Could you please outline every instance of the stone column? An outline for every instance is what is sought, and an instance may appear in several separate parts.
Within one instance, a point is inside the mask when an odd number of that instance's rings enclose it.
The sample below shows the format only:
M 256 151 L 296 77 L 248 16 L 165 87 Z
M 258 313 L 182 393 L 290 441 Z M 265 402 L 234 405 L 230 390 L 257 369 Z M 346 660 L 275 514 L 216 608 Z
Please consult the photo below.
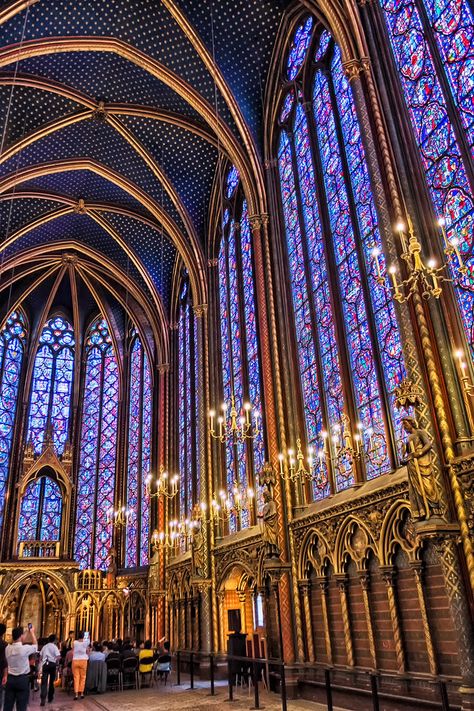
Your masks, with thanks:
M 430 624 L 427 612 L 426 603 L 425 592 L 423 584 L 423 564 L 417 560 L 415 563 L 410 563 L 412 569 L 414 574 L 416 585 L 421 616 L 426 646 L 429 662 L 430 673 L 434 676 L 436 676 L 438 672 L 438 666 L 435 653 L 432 636 Z
M 386 584 L 389 609 L 393 636 L 397 663 L 397 669 L 400 674 L 404 674 L 406 669 L 405 652 L 400 622 L 400 618 L 395 586 L 396 572 L 394 568 L 381 568 L 382 577 Z
M 347 657 L 347 662 L 349 666 L 354 666 L 354 656 L 352 634 L 349 614 L 347 593 L 348 581 L 346 575 L 340 575 L 336 577 L 340 593 L 342 617 L 343 618 L 344 638 Z
M 311 608 L 311 582 L 307 579 L 297 582 L 303 598 L 303 606 L 306 636 L 308 660 L 310 662 L 315 662 L 313 630 Z
M 328 604 L 327 600 L 328 596 L 328 579 L 324 576 L 317 579 L 320 587 L 321 601 L 322 613 L 324 629 L 327 661 L 329 665 L 333 665 L 333 660 L 331 638 L 328 611 Z
M 377 661 L 373 626 L 370 607 L 369 593 L 370 583 L 370 575 L 367 571 L 359 572 L 359 577 L 362 589 L 362 592 L 367 629 L 370 655 L 371 657 L 374 670 L 377 668 Z

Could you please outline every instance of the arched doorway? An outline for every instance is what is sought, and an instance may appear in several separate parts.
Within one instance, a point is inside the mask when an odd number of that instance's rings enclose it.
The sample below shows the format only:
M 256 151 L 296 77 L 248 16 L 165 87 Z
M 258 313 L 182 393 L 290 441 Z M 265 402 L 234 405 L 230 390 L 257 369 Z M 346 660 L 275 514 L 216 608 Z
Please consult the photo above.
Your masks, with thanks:
M 138 591 L 134 590 L 129 595 L 124 608 L 124 638 L 129 638 L 139 642 L 144 640 L 146 607 L 144 598 Z
M 254 577 L 240 566 L 236 565 L 229 572 L 218 591 L 219 614 L 219 647 L 222 652 L 227 651 L 227 641 L 230 635 L 236 632 L 242 632 L 246 637 L 247 651 L 256 656 L 264 654 L 266 647 L 266 640 L 265 607 L 262 592 L 258 588 Z
M 70 613 L 69 604 L 69 597 L 64 589 L 51 575 L 45 572 L 33 572 L 25 576 L 6 593 L 0 614 L 7 627 L 7 637 L 11 634 L 12 629 L 19 624 L 26 627 L 29 623 L 33 624 L 38 638 L 45 638 L 51 634 L 55 634 L 60 640 L 65 632 L 68 618 Z

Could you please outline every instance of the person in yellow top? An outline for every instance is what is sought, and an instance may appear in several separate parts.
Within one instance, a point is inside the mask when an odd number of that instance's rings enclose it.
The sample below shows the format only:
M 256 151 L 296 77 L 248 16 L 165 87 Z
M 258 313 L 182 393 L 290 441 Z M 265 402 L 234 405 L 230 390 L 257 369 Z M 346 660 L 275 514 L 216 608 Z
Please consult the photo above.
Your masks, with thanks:
M 144 648 L 140 650 L 139 655 L 139 672 L 144 674 L 152 672 L 154 659 L 154 655 L 152 649 L 152 645 L 151 640 L 146 640 L 144 644 Z

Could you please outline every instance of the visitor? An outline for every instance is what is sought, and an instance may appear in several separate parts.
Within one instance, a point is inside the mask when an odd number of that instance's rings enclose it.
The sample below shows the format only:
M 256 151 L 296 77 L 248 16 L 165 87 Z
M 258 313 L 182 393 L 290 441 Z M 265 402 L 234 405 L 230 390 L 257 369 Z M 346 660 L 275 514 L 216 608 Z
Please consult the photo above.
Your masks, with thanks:
M 109 643 L 109 650 L 107 656 L 107 661 L 114 660 L 120 660 L 120 654 L 118 650 L 117 645 L 114 643 Z
M 146 640 L 143 646 L 139 653 L 139 673 L 144 674 L 151 673 L 153 668 L 154 654 L 153 656 L 152 645 L 151 640 Z
M 60 651 L 56 644 L 56 636 L 52 633 L 48 638 L 48 640 L 41 650 L 40 656 L 41 672 L 41 691 L 40 696 L 41 700 L 40 705 L 44 706 L 46 702 L 46 696 L 50 704 L 53 701 L 55 688 L 54 684 L 56 679 L 57 669 L 57 663 L 60 656 Z
M 136 656 L 134 651 L 132 647 L 132 643 L 130 642 L 124 642 L 124 643 L 121 655 L 122 661 L 129 658 L 135 658 Z
M 78 699 L 79 694 L 83 700 L 85 685 L 88 659 L 89 643 L 85 638 L 85 634 L 81 631 L 78 635 L 78 639 L 73 642 L 73 651 L 72 670 L 74 682 L 74 700 Z
M 74 631 L 70 629 L 67 639 L 63 642 L 62 647 L 62 656 L 66 656 L 67 652 L 73 648 L 74 635 Z
M 3 711 L 12 711 L 16 703 L 16 711 L 26 711 L 29 699 L 29 681 L 30 669 L 29 656 L 37 653 L 37 641 L 33 626 L 30 626 L 28 632 L 24 633 L 23 627 L 17 627 L 12 630 L 12 644 L 8 645 L 5 651 L 5 655 L 8 668 L 8 673 L 5 686 L 5 690 Z
M 6 682 L 7 672 L 7 664 L 6 659 L 5 652 L 7 645 L 6 640 L 5 642 L 4 637 L 6 630 L 6 625 L 0 622 L 0 711 L 3 707 L 4 687 Z
M 106 657 L 103 651 L 102 647 L 99 642 L 94 642 L 93 647 L 89 655 L 89 662 L 98 661 L 105 661 Z

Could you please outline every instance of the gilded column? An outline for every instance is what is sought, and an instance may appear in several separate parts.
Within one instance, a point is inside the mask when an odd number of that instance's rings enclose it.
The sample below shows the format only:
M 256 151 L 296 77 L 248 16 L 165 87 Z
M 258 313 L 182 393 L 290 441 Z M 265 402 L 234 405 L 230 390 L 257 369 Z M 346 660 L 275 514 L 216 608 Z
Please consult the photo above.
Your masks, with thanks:
M 402 632 L 400 624 L 400 618 L 396 594 L 396 572 L 394 568 L 383 568 L 381 571 L 383 579 L 386 585 L 389 609 L 393 637 L 397 662 L 397 669 L 400 674 L 404 673 L 406 669 L 405 652 L 403 641 Z
M 226 649 L 225 631 L 224 620 L 224 614 L 225 592 L 223 591 L 217 594 L 219 614 L 219 650 L 224 653 Z
M 269 449 L 269 458 L 276 472 L 279 468 L 279 439 L 283 450 L 286 446 L 284 428 L 284 417 L 279 365 L 279 359 L 271 267 L 268 240 L 268 215 L 250 217 L 256 276 L 256 293 L 260 319 L 259 333 L 262 361 L 262 374 L 264 386 L 265 408 L 265 424 Z M 291 493 L 286 486 L 282 492 L 281 479 L 278 475 L 274 493 L 274 499 L 278 509 L 279 543 L 282 561 L 291 563 L 291 575 L 285 573 L 280 580 L 281 629 L 283 642 L 282 654 L 285 661 L 292 662 L 295 658 L 294 635 L 296 633 L 296 648 L 298 659 L 303 659 L 304 652 L 297 580 L 296 558 L 292 531 L 286 526 L 287 520 L 291 520 L 292 505 Z M 292 603 L 294 607 L 296 623 L 293 628 Z M 286 508 L 283 502 L 283 496 L 286 496 Z M 275 400 L 275 392 L 277 397 L 277 404 Z
M 322 613 L 324 629 L 326 653 L 328 665 L 332 665 L 333 661 L 331 638 L 329 622 L 328 607 L 328 581 L 326 577 L 319 577 L 318 581 L 320 588 Z
M 359 576 L 362 592 L 364 607 L 370 653 L 374 670 L 377 668 L 377 658 L 376 653 L 374 633 L 371 614 L 369 594 L 370 584 L 370 575 L 366 570 L 358 574 Z
M 211 446 L 206 413 L 209 408 L 208 396 L 209 390 L 208 316 L 208 304 L 201 304 L 193 307 L 197 328 L 197 344 L 199 361 L 197 390 L 198 390 L 199 449 L 199 467 L 201 478 L 201 500 L 206 502 L 209 510 L 213 487 L 212 478 Z M 213 630 L 214 626 L 212 596 L 213 586 L 212 582 L 215 577 L 213 558 L 211 552 L 214 543 L 213 538 L 214 534 L 213 525 L 202 525 L 204 544 L 204 574 L 208 584 L 200 587 L 201 602 L 200 611 L 200 642 L 202 651 L 209 653 L 214 646 L 213 639 Z
M 463 585 L 461 569 L 460 569 L 456 539 L 453 535 L 444 535 L 435 540 L 435 545 L 439 555 L 443 572 L 450 609 L 457 637 L 460 667 L 462 679 L 461 694 L 463 711 L 472 711 L 474 707 L 474 632 L 471 612 L 468 606 Z
M 300 580 L 298 584 L 303 597 L 303 605 L 305 625 L 308 657 L 308 662 L 314 662 L 315 660 L 314 641 L 311 608 L 311 582 L 306 579 L 304 580 Z
M 417 561 L 416 563 L 412 563 L 410 564 L 414 573 L 417 591 L 420 610 L 426 646 L 429 662 L 430 673 L 434 676 L 436 676 L 438 672 L 438 666 L 432 638 L 431 629 L 427 613 L 425 593 L 423 585 L 423 564 Z
M 346 646 L 347 661 L 349 666 L 354 666 L 354 654 L 352 636 L 349 613 L 347 591 L 348 585 L 348 581 L 345 575 L 340 575 L 336 577 L 340 593 L 342 617 L 343 621 L 345 648 Z

